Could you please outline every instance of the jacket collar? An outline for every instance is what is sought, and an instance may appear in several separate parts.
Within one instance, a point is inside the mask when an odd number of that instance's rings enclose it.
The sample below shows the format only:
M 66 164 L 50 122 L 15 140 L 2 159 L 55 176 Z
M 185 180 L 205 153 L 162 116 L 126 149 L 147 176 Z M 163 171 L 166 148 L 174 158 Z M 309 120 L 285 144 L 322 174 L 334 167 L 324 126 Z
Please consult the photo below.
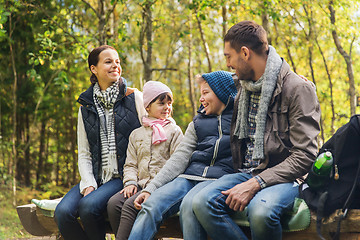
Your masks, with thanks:
M 276 85 L 272 98 L 270 102 L 270 104 L 271 106 L 274 102 L 276 97 L 281 94 L 283 85 L 284 84 L 284 80 L 286 76 L 289 72 L 290 71 L 290 67 L 288 63 L 282 58 L 283 62 L 279 73 L 278 76 Z
M 94 105 L 93 93 L 93 89 L 94 85 L 91 85 L 86 91 L 81 94 L 77 100 L 81 105 Z M 125 96 L 126 92 L 125 92 L 127 88 L 126 83 L 126 79 L 119 87 L 119 89 L 120 91 L 116 101 L 118 101 Z M 125 81 L 125 85 L 124 83 Z

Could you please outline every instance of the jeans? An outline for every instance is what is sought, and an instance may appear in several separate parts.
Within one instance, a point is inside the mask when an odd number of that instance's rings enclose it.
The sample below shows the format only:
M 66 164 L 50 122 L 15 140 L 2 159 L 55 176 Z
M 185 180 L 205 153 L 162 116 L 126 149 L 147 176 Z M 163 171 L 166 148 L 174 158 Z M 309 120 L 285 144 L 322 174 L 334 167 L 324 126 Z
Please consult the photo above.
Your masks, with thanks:
M 192 211 L 192 203 L 194 195 L 213 181 L 195 181 L 179 177 L 161 187 L 152 193 L 145 203 L 142 204 L 142 208 L 138 215 L 128 240 L 138 240 L 153 239 L 163 221 L 169 217 L 175 214 L 180 210 L 180 222 L 184 233 L 188 232 L 188 227 L 192 227 L 189 231 L 201 232 L 206 235 L 204 228 L 203 230 Z M 185 233 L 184 238 L 185 240 L 191 238 L 186 238 Z M 192 239 L 200 239 L 195 237 Z
M 248 239 L 238 225 L 232 220 L 230 216 L 234 211 L 230 209 L 225 202 L 227 197 L 220 192 L 227 190 L 238 184 L 246 181 L 252 178 L 252 174 L 238 173 L 223 176 L 200 191 L 195 197 L 193 201 L 193 210 L 198 220 L 211 238 L 215 240 L 218 239 Z M 283 183 L 264 188 L 257 193 L 249 203 L 247 207 L 247 214 L 250 225 L 251 233 L 251 238 L 255 240 L 268 239 L 274 240 L 278 239 L 282 239 L 282 229 L 280 221 L 281 215 L 286 211 L 292 209 L 295 198 L 298 196 L 298 183 Z
M 102 185 L 97 189 L 84 197 L 80 193 L 79 184 L 73 187 L 64 197 L 55 209 L 55 220 L 61 234 L 65 240 L 72 239 L 76 240 L 89 239 L 99 240 L 100 239 L 105 239 L 106 230 L 105 229 L 106 226 L 104 216 L 109 198 L 116 193 L 121 190 L 123 185 L 121 179 L 114 179 Z M 83 229 L 76 218 L 80 217 L 83 227 Z

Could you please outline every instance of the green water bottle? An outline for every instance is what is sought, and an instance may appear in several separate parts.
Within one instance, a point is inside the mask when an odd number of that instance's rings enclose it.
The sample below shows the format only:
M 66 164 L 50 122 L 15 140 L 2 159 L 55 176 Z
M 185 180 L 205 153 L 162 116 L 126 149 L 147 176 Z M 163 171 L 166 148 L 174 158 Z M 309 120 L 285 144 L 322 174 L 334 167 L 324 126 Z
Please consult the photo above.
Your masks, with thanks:
M 324 186 L 328 180 L 329 180 L 333 164 L 333 157 L 331 152 L 330 151 L 326 151 L 326 152 L 320 154 L 315 161 L 310 171 L 306 180 L 310 188 L 314 189 L 318 189 Z

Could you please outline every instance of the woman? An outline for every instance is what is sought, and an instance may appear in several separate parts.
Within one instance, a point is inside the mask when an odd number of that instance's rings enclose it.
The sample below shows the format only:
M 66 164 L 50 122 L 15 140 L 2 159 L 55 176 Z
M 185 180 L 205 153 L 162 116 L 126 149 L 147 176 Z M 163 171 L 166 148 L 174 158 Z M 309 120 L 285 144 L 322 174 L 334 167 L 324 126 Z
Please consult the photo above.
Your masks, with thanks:
M 110 197 L 122 189 L 123 185 L 120 176 L 122 176 L 129 136 L 132 131 L 140 126 L 140 119 L 145 113 L 141 93 L 135 89 L 127 88 L 126 81 L 121 75 L 121 68 L 118 53 L 112 46 L 104 45 L 92 50 L 88 58 L 89 69 L 92 73 L 90 80 L 92 84 L 89 89 L 81 94 L 78 101 L 81 105 L 78 116 L 78 163 L 81 181 L 66 194 L 55 210 L 55 220 L 64 239 L 105 239 L 105 223 L 103 215 L 106 211 L 106 206 Z M 77 220 L 79 216 L 81 220 L 82 227 Z

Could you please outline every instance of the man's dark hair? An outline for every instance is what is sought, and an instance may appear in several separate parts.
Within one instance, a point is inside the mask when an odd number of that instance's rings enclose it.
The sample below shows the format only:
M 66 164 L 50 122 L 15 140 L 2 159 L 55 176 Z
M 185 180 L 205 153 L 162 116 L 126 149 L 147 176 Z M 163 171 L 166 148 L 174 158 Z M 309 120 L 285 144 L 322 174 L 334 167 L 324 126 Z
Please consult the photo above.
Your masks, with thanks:
M 253 21 L 243 21 L 236 24 L 229 29 L 224 38 L 224 42 L 230 42 L 230 46 L 236 50 L 238 53 L 244 45 L 259 55 L 263 55 L 268 53 L 268 47 L 267 34 L 264 28 Z

